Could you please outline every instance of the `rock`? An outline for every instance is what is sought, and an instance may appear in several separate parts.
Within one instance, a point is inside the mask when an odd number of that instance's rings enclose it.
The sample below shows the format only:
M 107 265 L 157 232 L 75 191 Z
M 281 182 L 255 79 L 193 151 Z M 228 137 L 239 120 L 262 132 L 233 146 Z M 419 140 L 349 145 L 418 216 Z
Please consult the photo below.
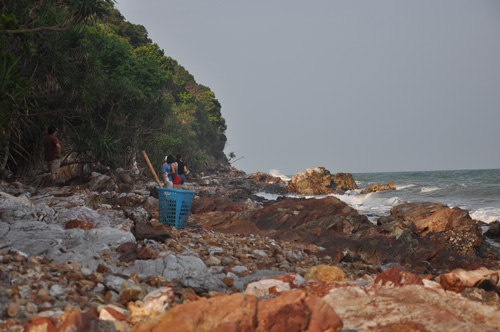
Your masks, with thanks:
M 93 223 L 89 221 L 85 221 L 74 219 L 67 222 L 64 227 L 66 229 L 70 229 L 77 228 L 85 230 L 89 230 L 95 228 L 94 224 Z
M 163 315 L 152 319 L 137 327 L 134 332 L 176 331 L 183 332 L 234 331 L 250 331 L 255 330 L 255 319 L 257 308 L 257 299 L 253 296 L 246 296 L 238 293 L 230 296 L 219 296 L 206 300 L 202 300 L 175 307 L 170 310 Z M 238 311 L 233 309 L 238 307 Z
M 471 301 L 458 294 L 441 290 L 431 289 L 418 285 L 408 285 L 400 287 L 389 287 L 372 284 L 362 287 L 353 284 L 333 287 L 322 299 L 331 306 L 343 322 L 345 330 L 374 331 L 493 331 L 500 329 L 500 313 L 497 308 Z
M 392 286 L 413 285 L 411 284 L 419 285 L 423 284 L 422 280 L 418 275 L 401 270 L 397 268 L 393 268 L 389 270 L 378 274 L 374 282 L 376 284 L 380 284 L 386 286 Z
M 321 299 L 311 295 L 309 295 L 302 291 L 288 291 L 280 294 L 275 298 L 273 298 L 259 302 L 257 318 L 258 324 L 257 331 L 268 331 L 272 330 L 281 331 L 308 331 L 312 332 L 331 331 L 340 331 L 343 326 L 342 321 L 332 308 Z
M 132 316 L 140 316 L 144 315 L 149 317 L 153 317 L 162 314 L 166 312 L 174 302 L 174 290 L 169 287 L 161 287 L 150 292 L 144 297 L 142 306 L 138 306 L 133 303 L 129 303 L 128 306 Z
M 171 228 L 165 225 L 158 223 L 154 224 L 149 222 L 136 222 L 132 230 L 132 232 L 137 240 L 143 240 L 147 239 L 154 240 L 159 242 L 163 242 L 168 238 L 172 238 L 171 232 Z
M 330 196 L 320 199 L 300 199 L 288 198 L 274 202 L 254 212 L 248 217 L 250 221 L 254 222 L 258 229 L 267 233 L 269 237 L 293 242 L 314 243 L 320 235 L 328 236 L 333 233 L 340 233 L 350 234 L 362 229 L 372 228 L 373 224 L 364 216 L 360 214 L 345 203 L 334 197 Z
M 277 177 L 261 172 L 257 172 L 249 176 L 249 179 L 255 182 L 260 183 L 272 184 L 285 182 L 279 177 Z
M 91 191 L 97 192 L 112 191 L 117 191 L 118 187 L 114 180 L 109 176 L 102 174 L 94 172 L 90 174 L 90 181 L 86 184 L 87 188 Z
M 0 190 L 32 203 L 26 204 L 0 196 L 0 247 L 5 251 L 0 253 L 0 331 L 55 331 L 63 327 L 69 330 L 130 332 L 154 317 L 161 317 L 175 310 L 196 328 L 214 328 L 220 330 L 270 330 L 271 325 L 281 329 L 387 331 L 467 331 L 471 330 L 496 331 L 500 329 L 498 282 L 499 258 L 498 249 L 486 241 L 472 246 L 474 235 L 465 234 L 473 228 L 465 216 L 444 206 L 423 203 L 420 208 L 397 208 L 400 212 L 379 219 L 377 225 L 333 197 L 322 199 L 302 199 L 280 198 L 275 201 L 257 200 L 251 193 L 264 186 L 245 177 L 225 178 L 222 174 L 214 179 L 222 185 L 217 188 L 195 188 L 199 197 L 211 198 L 216 208 L 190 216 L 189 228 L 180 230 L 157 223 L 158 200 L 143 193 L 91 192 L 81 185 L 37 189 L 0 181 Z M 347 281 L 306 281 L 301 275 L 309 276 L 322 265 L 335 265 L 342 270 Z M 158 240 L 138 239 L 132 235 L 133 227 L 146 221 L 152 233 L 164 231 L 170 236 Z M 327 326 L 321 325 L 334 320 L 322 309 L 332 308 L 345 325 Z M 246 290 L 239 301 L 223 299 L 234 295 L 223 295 Z M 252 312 L 238 312 L 245 302 L 254 301 Z M 440 271 L 454 271 L 459 267 L 465 271 L 452 278 Z M 447 291 L 435 279 L 453 289 L 460 290 L 459 294 Z M 328 273 L 318 273 L 316 279 L 329 280 Z M 436 217 L 435 221 L 423 226 L 418 222 Z M 202 310 L 190 310 L 193 303 L 203 306 Z M 212 304 L 221 311 L 212 313 Z M 87 221 L 94 229 L 85 230 Z M 43 326 L 29 325 L 38 320 Z M 251 292 L 260 297 L 251 300 Z M 86 313 L 79 308 L 90 308 Z
M 164 258 L 165 268 L 163 271 L 163 276 L 166 280 L 171 281 L 177 278 L 183 286 L 192 288 L 198 292 L 204 292 L 211 290 L 222 292 L 226 291 L 226 285 L 219 279 L 210 274 L 205 264 L 199 257 L 187 256 L 178 256 L 170 255 Z
M 291 289 L 288 283 L 284 282 L 280 280 L 272 279 L 265 279 L 248 284 L 245 290 L 245 294 L 252 295 L 260 298 L 266 296 L 271 295 L 275 295 L 284 291 L 290 290 Z
M 496 307 L 500 306 L 500 298 L 499 294 L 495 291 L 488 291 L 484 289 L 478 288 L 472 287 L 474 288 L 467 287 L 460 292 L 460 295 L 468 299 L 482 303 L 487 305 Z
M 122 285 L 126 282 L 126 280 L 120 277 L 111 275 L 106 277 L 101 282 L 108 288 L 117 292 L 118 292 L 122 289 Z
M 466 271 L 462 269 L 457 269 L 445 274 L 441 275 L 440 279 L 440 283 L 443 289 L 456 292 L 460 292 L 469 287 L 474 287 L 483 288 L 489 290 L 494 289 L 500 292 L 499 276 L 499 272 L 490 270 L 484 267 L 471 271 Z
M 365 194 L 374 192 L 381 191 L 396 190 L 396 187 L 394 182 L 390 182 L 386 185 L 375 184 L 361 191 L 361 194 Z
M 221 261 L 220 259 L 216 257 L 211 255 L 208 259 L 205 260 L 205 264 L 208 266 L 216 266 L 221 265 Z
M 266 279 L 254 282 L 248 284 L 245 290 L 245 294 L 252 295 L 260 298 L 266 296 L 271 295 L 275 295 L 279 293 L 293 289 L 296 289 L 305 284 L 306 280 L 298 274 L 290 274 L 292 275 L 287 275 L 275 277 L 271 279 Z
M 421 237 L 427 237 L 437 249 L 443 247 L 461 255 L 473 255 L 476 250 L 482 243 L 484 239 L 481 229 L 478 223 L 470 218 L 468 212 L 459 208 L 450 208 L 443 204 L 426 202 L 424 203 L 408 203 L 399 205 L 391 209 L 391 215 L 385 218 L 386 221 L 410 221 L 415 224 L 416 228 L 415 232 Z
M 124 321 L 128 319 L 128 316 L 124 314 L 118 310 L 114 309 L 117 307 L 113 306 L 108 306 L 106 307 L 101 309 L 100 313 L 99 314 L 99 318 L 100 320 L 111 321 Z
M 335 193 L 340 194 L 348 190 L 359 189 L 350 173 L 339 173 L 334 176 L 327 170 L 323 167 L 318 167 L 314 169 L 307 169 L 305 173 L 299 173 L 293 177 L 289 182 L 288 187 L 289 192 L 311 195 L 322 195 Z
M 95 313 L 81 312 L 74 312 L 65 320 L 58 331 L 61 332 L 84 331 L 93 332 L 98 332 L 103 331 L 102 326 L 105 324 L 101 324 L 96 314 Z
M 339 268 L 334 266 L 322 265 L 318 265 L 311 268 L 305 275 L 305 279 L 312 279 L 323 282 L 334 281 L 346 281 L 347 279 L 344 272 Z
M 130 302 L 138 300 L 142 300 L 145 295 L 145 292 L 140 285 L 138 285 L 134 282 L 130 280 L 126 280 L 128 281 L 123 282 L 120 289 L 119 293 L 119 297 L 120 301 L 122 304 L 126 304 Z
M 500 238 L 500 221 L 497 220 L 490 223 L 488 229 L 484 234 L 485 235 L 488 237 L 493 238 Z
M 27 332 L 35 332 L 40 331 L 55 332 L 59 330 L 55 328 L 55 326 L 54 321 L 49 317 L 42 317 L 36 316 L 34 317 L 28 318 L 24 326 L 24 331 Z
M 227 296 L 219 296 L 206 300 L 202 300 L 175 307 L 162 316 L 153 319 L 136 328 L 134 332 L 177 331 L 188 332 L 193 331 L 202 332 L 207 331 L 271 331 L 271 330 L 292 332 L 306 331 L 317 332 L 329 330 L 339 332 L 343 324 L 333 310 L 320 299 L 306 294 L 301 291 L 283 292 L 275 298 L 257 302 L 257 298 L 251 295 L 235 294 Z
M 215 199 L 211 198 L 201 198 L 197 200 L 193 202 L 192 201 L 190 212 L 194 214 L 203 213 L 213 211 L 215 211 L 217 207 L 215 203 Z

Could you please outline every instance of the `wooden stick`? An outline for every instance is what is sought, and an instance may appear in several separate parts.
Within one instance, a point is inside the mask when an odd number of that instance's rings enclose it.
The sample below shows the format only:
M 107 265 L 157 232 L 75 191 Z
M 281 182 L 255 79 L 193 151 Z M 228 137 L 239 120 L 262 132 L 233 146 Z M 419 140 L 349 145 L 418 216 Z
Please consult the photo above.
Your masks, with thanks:
M 153 167 L 150 162 L 148 157 L 145 151 L 146 150 L 142 150 L 142 153 L 154 177 L 154 178 L 161 189 L 163 186 L 158 177 Z

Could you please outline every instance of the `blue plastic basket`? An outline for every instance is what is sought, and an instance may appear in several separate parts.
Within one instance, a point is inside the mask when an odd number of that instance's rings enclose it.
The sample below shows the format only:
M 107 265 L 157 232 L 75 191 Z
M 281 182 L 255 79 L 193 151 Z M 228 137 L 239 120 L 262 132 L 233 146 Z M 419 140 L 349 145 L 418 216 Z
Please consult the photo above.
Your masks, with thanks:
M 190 211 L 192 199 L 195 192 L 187 190 L 163 188 L 157 188 L 159 193 L 159 221 L 164 224 L 176 227 L 174 228 L 182 229 L 187 227 L 188 219 Z

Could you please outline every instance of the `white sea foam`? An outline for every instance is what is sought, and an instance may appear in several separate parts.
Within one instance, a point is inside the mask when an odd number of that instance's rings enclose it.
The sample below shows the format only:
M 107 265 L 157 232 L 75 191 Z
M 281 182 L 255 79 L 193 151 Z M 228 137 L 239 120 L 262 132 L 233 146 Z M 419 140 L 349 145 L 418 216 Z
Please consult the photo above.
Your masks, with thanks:
M 417 185 L 413 184 L 409 184 L 407 185 L 396 185 L 396 190 L 401 190 L 414 187 Z
M 277 169 L 273 169 L 269 171 L 269 174 L 275 177 L 279 177 L 280 178 L 284 181 L 288 181 L 291 179 L 285 175 L 281 174 L 281 172 Z
M 360 195 L 356 194 L 354 195 L 347 194 L 341 195 L 333 195 L 343 201 L 353 208 L 357 210 L 361 213 L 365 213 L 374 214 L 380 216 L 385 215 L 389 212 L 392 207 L 401 203 L 401 199 L 396 196 L 390 197 L 384 197 L 374 191 L 373 193 L 371 193 Z
M 437 191 L 443 189 L 439 187 L 423 187 L 421 190 L 422 193 L 427 193 Z
M 500 208 L 493 208 L 489 207 L 491 208 L 483 208 L 473 211 L 470 212 L 470 215 L 473 219 L 485 222 L 486 223 L 490 223 L 500 219 Z

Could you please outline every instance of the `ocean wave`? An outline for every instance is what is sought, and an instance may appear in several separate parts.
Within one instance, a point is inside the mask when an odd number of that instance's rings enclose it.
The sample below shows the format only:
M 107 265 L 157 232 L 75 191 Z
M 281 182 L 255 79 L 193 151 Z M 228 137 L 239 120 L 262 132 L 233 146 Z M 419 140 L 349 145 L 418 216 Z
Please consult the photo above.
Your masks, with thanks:
M 417 185 L 413 184 L 409 184 L 407 185 L 396 185 L 396 190 L 401 190 L 414 187 Z
M 399 197 L 395 196 L 389 197 L 384 197 L 380 195 L 376 192 L 360 195 L 351 195 L 347 194 L 343 195 L 333 195 L 338 198 L 347 204 L 351 207 L 357 210 L 361 213 L 367 213 L 374 214 L 380 216 L 385 215 L 389 212 L 392 207 L 398 205 L 403 201 Z
M 443 188 L 437 187 L 423 187 L 421 190 L 422 193 L 426 193 L 438 191 L 442 189 Z
M 500 219 L 500 209 L 498 208 L 493 208 L 489 207 L 491 208 L 483 208 L 473 211 L 470 212 L 471 219 L 472 218 L 486 223 L 490 223 Z
M 275 177 L 279 177 L 280 178 L 284 181 L 290 181 L 291 179 L 291 178 L 285 175 L 281 174 L 281 172 L 277 169 L 274 169 L 270 170 L 269 174 Z

